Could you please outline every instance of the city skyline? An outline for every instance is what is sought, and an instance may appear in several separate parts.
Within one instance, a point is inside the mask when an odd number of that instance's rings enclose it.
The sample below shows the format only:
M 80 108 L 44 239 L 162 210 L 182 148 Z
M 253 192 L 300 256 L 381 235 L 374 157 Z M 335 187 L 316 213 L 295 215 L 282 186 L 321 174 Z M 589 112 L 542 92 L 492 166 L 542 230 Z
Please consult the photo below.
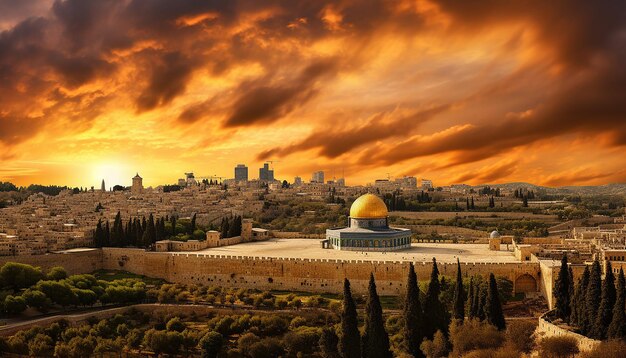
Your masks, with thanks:
M 275 161 L 276 178 L 291 180 L 296 176 L 307 178 L 315 171 L 343 173 L 350 184 L 364 184 L 378 178 L 410 176 L 430 178 L 438 185 L 499 183 L 523 181 L 545 186 L 586 185 L 626 182 L 624 147 L 626 143 L 626 92 L 624 3 L 619 1 L 517 2 L 462 2 L 443 0 L 418 1 L 258 2 L 250 1 L 206 3 L 133 0 L 123 1 L 2 1 L 0 10 L 0 180 L 26 186 L 30 183 L 98 187 L 102 179 L 111 184 L 126 183 L 139 171 L 148 186 L 176 182 L 173 174 L 193 171 L 201 175 L 233 176 L 232 169 L 237 163 L 247 163 L 252 178 L 265 161 Z

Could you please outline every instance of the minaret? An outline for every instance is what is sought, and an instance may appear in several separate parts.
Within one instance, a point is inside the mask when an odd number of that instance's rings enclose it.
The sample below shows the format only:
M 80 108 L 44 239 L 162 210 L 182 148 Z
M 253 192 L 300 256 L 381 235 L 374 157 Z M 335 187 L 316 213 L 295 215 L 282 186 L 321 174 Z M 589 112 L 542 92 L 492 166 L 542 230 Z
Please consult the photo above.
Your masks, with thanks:
M 106 188 L 104 179 L 103 178 L 101 185 L 101 191 L 104 192 L 106 191 Z

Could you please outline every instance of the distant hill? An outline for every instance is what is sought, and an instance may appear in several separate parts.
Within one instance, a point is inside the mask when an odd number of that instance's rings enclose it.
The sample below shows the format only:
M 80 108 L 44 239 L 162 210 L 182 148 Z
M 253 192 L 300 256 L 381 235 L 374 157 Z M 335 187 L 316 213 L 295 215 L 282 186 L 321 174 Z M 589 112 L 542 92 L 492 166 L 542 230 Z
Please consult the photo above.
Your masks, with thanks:
M 626 183 L 617 183 L 595 186 L 571 186 L 553 187 L 541 186 L 524 182 L 512 182 L 514 183 L 491 184 L 485 184 L 473 186 L 475 188 L 479 188 L 487 186 L 494 188 L 498 188 L 508 190 L 513 190 L 521 188 L 538 192 L 545 192 L 546 194 L 579 195 L 626 195 Z

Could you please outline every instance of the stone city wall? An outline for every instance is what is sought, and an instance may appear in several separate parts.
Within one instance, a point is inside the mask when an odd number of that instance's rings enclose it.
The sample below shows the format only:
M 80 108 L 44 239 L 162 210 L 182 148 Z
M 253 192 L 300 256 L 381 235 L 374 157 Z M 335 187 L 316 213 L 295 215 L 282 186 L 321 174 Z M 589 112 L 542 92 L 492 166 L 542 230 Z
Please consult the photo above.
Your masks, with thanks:
M 0 257 L 0 267 L 7 262 L 17 262 L 31 265 L 41 267 L 44 272 L 55 266 L 62 266 L 70 274 L 88 273 L 102 268 L 102 252 L 98 249 L 91 249 L 91 250 L 63 253 L 51 253 L 39 255 L 4 256 Z
M 366 293 L 370 273 L 374 273 L 379 293 L 383 295 L 397 295 L 402 292 L 408 270 L 408 262 L 392 261 L 382 261 L 273 258 L 221 255 L 148 252 L 138 249 L 103 248 L 103 269 L 124 270 L 143 275 L 165 279 L 170 282 L 191 283 L 210 285 L 255 288 L 267 290 L 292 290 L 340 293 L 343 288 L 343 278 L 349 278 L 354 292 Z M 504 276 L 515 282 L 516 278 L 524 274 L 529 274 L 539 281 L 540 271 L 538 263 L 461 263 L 464 276 L 477 275 L 487 276 L 492 272 L 497 276 Z M 432 262 L 418 262 L 415 267 L 419 280 L 428 280 L 432 267 Z M 439 263 L 438 267 L 441 274 L 452 277 L 456 276 L 456 263 Z
M 578 343 L 578 347 L 581 352 L 587 352 L 593 350 L 601 341 L 592 339 L 560 327 L 551 323 L 542 316 L 539 319 L 539 323 L 537 328 L 535 332 L 537 337 L 541 338 L 565 336 L 570 337 L 576 339 Z
M 325 238 L 325 234 L 307 234 L 299 232 L 276 231 L 271 231 L 271 236 L 275 237 L 276 238 L 283 238 L 287 239 L 294 238 L 320 239 L 324 239 Z

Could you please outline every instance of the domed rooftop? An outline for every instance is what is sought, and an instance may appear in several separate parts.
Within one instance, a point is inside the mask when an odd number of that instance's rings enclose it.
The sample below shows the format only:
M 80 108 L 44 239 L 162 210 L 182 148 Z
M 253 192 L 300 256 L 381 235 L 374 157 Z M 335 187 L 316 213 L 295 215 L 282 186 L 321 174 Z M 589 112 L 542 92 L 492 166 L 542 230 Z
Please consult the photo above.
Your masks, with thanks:
M 497 230 L 495 230 L 491 232 L 490 237 L 491 238 L 500 238 L 501 235 L 500 234 Z
M 368 193 L 357 198 L 353 203 L 350 209 L 350 218 L 365 219 L 386 218 L 388 215 L 388 211 L 385 203 L 378 196 Z

